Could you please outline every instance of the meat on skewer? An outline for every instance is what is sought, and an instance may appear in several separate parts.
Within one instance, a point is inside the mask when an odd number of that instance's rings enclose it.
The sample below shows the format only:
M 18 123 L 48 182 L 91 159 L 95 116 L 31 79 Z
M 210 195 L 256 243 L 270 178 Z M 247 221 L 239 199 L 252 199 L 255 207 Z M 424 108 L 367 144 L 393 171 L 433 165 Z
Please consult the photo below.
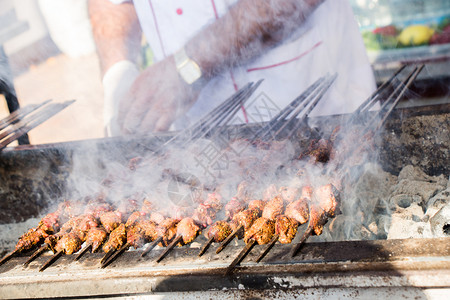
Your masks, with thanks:
M 165 218 L 161 223 L 160 222 L 156 228 L 156 235 L 157 237 L 150 246 L 146 248 L 141 255 L 142 258 L 146 255 L 157 245 L 161 243 L 162 246 L 168 246 L 176 236 L 177 232 L 177 225 L 179 221 L 175 219 L 171 218 Z
M 208 240 L 202 248 L 198 255 L 198 256 L 202 256 L 213 242 L 219 243 L 226 239 L 232 232 L 232 228 L 228 222 L 224 221 L 216 221 L 209 229 L 207 233 L 207 236 Z
M 57 251 L 39 270 L 41 272 L 45 270 L 47 268 L 54 262 L 63 254 L 67 254 L 69 255 L 76 252 L 81 249 L 82 241 L 78 236 L 77 234 L 71 232 L 65 234 L 60 238 L 55 246 L 55 250 Z
M 100 227 L 94 227 L 89 230 L 86 236 L 86 245 L 75 258 L 75 260 L 79 260 L 85 253 L 91 249 L 91 253 L 95 253 L 100 247 L 107 239 L 108 238 L 108 234 L 104 228 Z
M 102 248 L 105 253 L 106 253 L 104 257 L 102 258 L 101 263 L 103 264 L 114 252 L 125 244 L 127 236 L 126 235 L 126 229 L 125 224 L 122 223 L 118 226 L 111 232 L 107 241 L 103 246 Z

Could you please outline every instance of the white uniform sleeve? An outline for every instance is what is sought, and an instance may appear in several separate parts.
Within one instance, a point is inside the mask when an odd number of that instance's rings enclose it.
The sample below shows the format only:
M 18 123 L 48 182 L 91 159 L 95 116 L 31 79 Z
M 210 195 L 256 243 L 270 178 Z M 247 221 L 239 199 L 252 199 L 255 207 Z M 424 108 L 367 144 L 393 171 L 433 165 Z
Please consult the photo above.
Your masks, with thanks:
M 108 0 L 111 2 L 115 4 L 119 4 L 127 2 L 133 2 L 130 0 Z

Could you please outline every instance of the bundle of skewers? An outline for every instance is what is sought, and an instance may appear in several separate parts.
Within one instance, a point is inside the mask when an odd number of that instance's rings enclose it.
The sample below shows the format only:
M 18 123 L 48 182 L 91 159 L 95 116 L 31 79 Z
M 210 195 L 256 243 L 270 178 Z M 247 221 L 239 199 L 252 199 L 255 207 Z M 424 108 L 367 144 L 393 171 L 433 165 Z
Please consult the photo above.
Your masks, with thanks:
M 293 162 L 292 165 L 299 183 L 278 188 L 273 184 L 262 187 L 265 183 L 249 184 L 247 180 L 239 184 L 234 197 L 226 199 L 221 195 L 220 186 L 212 187 L 200 194 L 193 207 L 180 207 L 177 211 L 158 208 L 157 201 L 150 200 L 142 193 L 124 199 L 117 203 L 110 202 L 104 192 L 95 198 L 74 202 L 66 201 L 60 204 L 56 211 L 47 215 L 33 228 L 20 237 L 15 250 L 0 260 L 0 265 L 16 255 L 34 251 L 24 265 L 29 264 L 44 252 L 50 251 L 54 254 L 39 270 L 44 271 L 61 256 L 75 254 L 75 260 L 80 260 L 84 253 L 102 251 L 106 254 L 100 261 L 102 269 L 111 264 L 130 248 L 142 249 L 142 258 L 158 246 L 164 248 L 156 260 L 159 264 L 177 246 L 190 245 L 203 232 L 208 240 L 201 248 L 198 255 L 203 255 L 213 243 L 219 244 L 216 250 L 217 255 L 235 239 L 243 239 L 245 246 L 226 270 L 229 275 L 256 245 L 265 245 L 256 261 L 260 263 L 277 242 L 292 245 L 291 257 L 295 257 L 310 235 L 322 235 L 325 224 L 340 212 L 342 182 L 349 167 L 340 163 L 348 160 L 357 165 L 365 153 L 370 152 L 374 136 L 414 79 L 424 66 L 414 68 L 405 81 L 399 81 L 396 76 L 404 69 L 401 69 L 356 110 L 349 120 L 351 130 L 337 127 L 329 137 L 316 140 L 296 158 L 308 165 L 320 164 L 324 174 L 334 173 L 330 179 L 311 178 Z M 254 140 L 248 142 L 251 147 L 264 150 L 268 161 L 276 155 L 298 128 L 304 125 L 308 115 L 334 81 L 335 75 L 320 79 L 258 131 Z M 161 146 L 157 153 L 163 152 L 171 142 L 183 147 L 194 141 L 205 137 L 213 139 L 220 133 L 220 125 L 226 124 L 242 104 L 257 87 L 250 85 L 242 90 L 230 101 L 212 112 L 209 117 L 182 132 Z M 264 160 L 256 159 L 256 163 L 246 167 L 251 158 L 243 156 L 239 162 L 242 177 L 250 181 L 257 181 Z M 155 157 L 149 160 L 132 159 L 128 165 L 131 172 L 154 165 Z M 363 122 L 374 104 L 380 99 L 384 101 L 380 109 L 369 122 Z M 301 224 L 307 224 L 300 241 L 293 243 Z M 117 178 L 106 178 L 105 187 L 112 185 Z M 184 182 L 190 185 L 199 185 L 195 182 Z M 289 164 L 292 160 L 288 158 L 284 163 Z M 276 172 L 265 168 L 264 172 Z M 169 172 L 175 178 L 177 173 Z

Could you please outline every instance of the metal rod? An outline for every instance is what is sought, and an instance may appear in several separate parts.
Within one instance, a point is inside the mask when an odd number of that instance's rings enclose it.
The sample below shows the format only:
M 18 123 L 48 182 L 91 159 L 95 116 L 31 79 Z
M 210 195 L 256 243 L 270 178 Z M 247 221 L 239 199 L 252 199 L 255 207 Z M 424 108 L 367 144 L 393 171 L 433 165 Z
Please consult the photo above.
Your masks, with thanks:
M 161 255 L 157 258 L 156 262 L 158 263 L 162 261 L 175 246 L 182 240 L 182 236 L 180 235 L 179 235 L 168 245 Z
M 208 240 L 201 249 L 198 255 L 200 257 L 207 251 L 210 246 L 214 241 L 214 236 L 213 236 L 208 239 Z
M 108 259 L 104 262 L 102 263 L 101 268 L 105 268 L 106 267 L 119 257 L 122 254 L 131 246 L 131 244 L 127 242 L 117 251 Z
M 244 228 L 243 225 L 239 225 L 225 240 L 221 243 L 219 247 L 216 251 L 216 254 L 219 254 L 234 238 L 238 233 L 238 232 Z
M 22 265 L 25 267 L 27 266 L 38 257 L 47 250 L 49 249 L 49 248 L 48 244 L 46 244 L 42 246 L 31 255 L 31 257 Z
M 239 254 L 228 267 L 226 271 L 225 275 L 228 275 L 232 273 L 234 269 L 248 254 L 255 245 L 257 240 L 251 239 L 241 251 Z
M 279 235 L 277 234 L 275 234 L 272 239 L 267 246 L 264 251 L 260 254 L 256 260 L 257 264 L 258 263 L 266 256 L 276 243 L 278 241 Z
M 75 258 L 75 261 L 77 261 L 86 253 L 92 248 L 92 244 L 87 244 L 89 245 L 85 246 Z
M 144 250 L 143 251 L 141 255 L 141 257 L 143 257 L 147 255 L 150 251 L 156 247 L 158 243 L 160 243 L 163 239 L 163 237 L 159 237 L 154 241 Z
M 312 226 L 308 226 L 300 241 L 295 246 L 292 250 L 291 253 L 291 257 L 295 257 L 299 251 L 302 246 L 312 233 L 313 232 L 313 228 Z
M 39 270 L 39 272 L 41 272 L 43 271 L 56 261 L 58 258 L 62 256 L 63 252 L 64 251 L 59 251 L 53 255 Z
M 17 254 L 20 253 L 20 249 L 17 249 L 5 255 L 0 261 L 0 266 L 7 262 L 9 260 Z
M 45 105 L 51 102 L 53 100 L 49 99 L 51 100 L 47 100 L 42 103 L 35 105 L 29 105 L 19 109 L 13 112 L 5 118 L 1 120 L 0 121 L 0 130 L 4 129 L 13 123 L 20 120 L 21 119 L 27 115 L 35 111 Z
M 117 249 L 113 248 L 109 250 L 103 257 L 100 262 L 102 264 L 110 257 L 112 256 Z

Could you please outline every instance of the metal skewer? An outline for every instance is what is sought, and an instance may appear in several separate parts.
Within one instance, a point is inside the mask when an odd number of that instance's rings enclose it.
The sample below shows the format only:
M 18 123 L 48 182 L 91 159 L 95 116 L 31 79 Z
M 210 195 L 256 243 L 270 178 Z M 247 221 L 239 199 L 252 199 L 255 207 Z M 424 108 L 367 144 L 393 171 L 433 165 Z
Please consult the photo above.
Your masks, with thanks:
M 225 275 L 227 275 L 231 274 L 234 269 L 248 254 L 255 245 L 257 240 L 251 239 L 241 251 L 239 254 L 228 267 L 226 271 Z
M 213 236 L 208 239 L 208 240 L 201 249 L 198 255 L 200 258 L 203 255 L 214 241 L 214 236 Z
M 4 256 L 0 261 L 0 266 L 2 265 L 13 257 L 17 254 L 20 253 L 20 249 L 17 249 L 13 251 Z
M 49 249 L 49 248 L 48 244 L 46 244 L 42 246 L 31 255 L 31 257 L 22 265 L 25 267 L 27 266 L 38 257 L 44 252 Z
M 276 243 L 278 241 L 279 235 L 280 234 L 275 234 L 272 239 L 267 246 L 264 251 L 260 254 L 256 260 L 257 264 L 258 263 L 266 256 Z
M 103 256 L 103 257 L 100 262 L 102 264 L 114 254 L 114 251 L 115 253 L 117 249 L 113 249 L 115 248 L 111 249 Z
M 127 242 L 108 259 L 104 262 L 102 263 L 101 268 L 105 268 L 106 267 L 110 264 L 116 259 L 123 253 L 131 246 L 131 244 Z
M 77 261 L 87 252 L 92 248 L 92 244 L 87 244 L 89 245 L 85 246 L 75 258 L 75 261 Z
M 39 270 L 39 272 L 41 272 L 43 271 L 56 261 L 58 258 L 62 256 L 63 252 L 64 251 L 59 251 L 53 255 Z
M 158 263 L 163 260 L 174 247 L 182 240 L 182 236 L 180 235 L 179 235 L 169 244 L 161 255 L 157 258 L 156 262 Z
M 295 257 L 299 251 L 302 246 L 309 237 L 313 232 L 313 228 L 312 226 L 308 226 L 300 241 L 295 246 L 291 252 L 291 257 Z
M 144 257 L 145 256 L 160 243 L 163 239 L 163 237 L 159 237 L 154 241 L 145 249 L 143 251 L 141 255 L 141 257 Z
M 239 232 L 239 231 L 243 229 L 244 227 L 243 225 L 239 225 L 225 240 L 221 243 L 219 247 L 216 251 L 216 254 L 219 254 L 234 238 Z

